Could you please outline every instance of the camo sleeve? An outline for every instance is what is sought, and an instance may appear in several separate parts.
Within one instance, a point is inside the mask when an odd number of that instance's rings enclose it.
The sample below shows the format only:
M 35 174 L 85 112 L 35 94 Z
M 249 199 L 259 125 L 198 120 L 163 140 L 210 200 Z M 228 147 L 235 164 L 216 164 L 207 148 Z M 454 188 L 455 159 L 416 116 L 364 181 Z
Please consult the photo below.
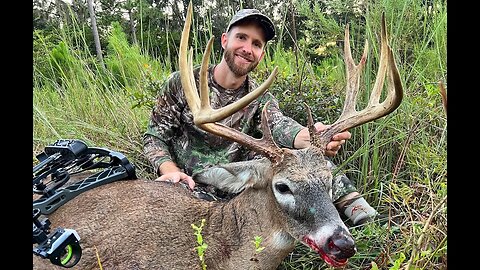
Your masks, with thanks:
M 280 110 L 278 101 L 270 92 L 266 92 L 262 97 L 260 101 L 259 112 L 259 116 L 265 104 L 270 101 L 267 109 L 269 110 L 269 126 L 271 130 L 274 141 L 281 147 L 293 148 L 295 138 L 300 131 L 300 130 L 304 128 L 303 126 L 293 119 L 284 115 Z
M 184 107 L 185 107 L 184 100 L 181 95 L 184 92 L 177 88 L 181 87 L 179 81 L 179 72 L 174 72 L 163 85 L 160 93 L 157 98 L 156 103 L 152 111 L 146 131 L 143 137 L 144 149 L 144 153 L 154 168 L 156 173 L 159 173 L 159 168 L 162 163 L 166 161 L 173 161 L 172 157 L 169 151 L 169 143 L 172 139 L 174 135 L 174 129 L 179 128 L 181 113 Z

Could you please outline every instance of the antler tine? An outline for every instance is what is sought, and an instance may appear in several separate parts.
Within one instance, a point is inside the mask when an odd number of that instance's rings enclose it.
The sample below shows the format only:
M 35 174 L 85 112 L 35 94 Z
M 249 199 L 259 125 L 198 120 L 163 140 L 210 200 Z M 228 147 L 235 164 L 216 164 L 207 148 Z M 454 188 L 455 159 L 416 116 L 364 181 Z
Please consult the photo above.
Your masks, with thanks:
M 350 44 L 349 33 L 349 25 L 346 26 L 344 41 L 344 53 L 346 69 L 346 76 L 347 84 L 346 89 L 347 89 L 345 102 L 342 113 L 339 119 L 343 119 L 349 116 L 355 112 L 355 106 L 358 92 L 359 88 L 360 79 L 360 75 L 366 62 L 366 60 L 368 53 L 368 43 L 369 42 L 365 41 L 364 50 L 360 61 L 358 65 L 356 65 L 352 55 Z
M 187 52 L 188 42 L 193 10 L 191 0 L 187 10 L 187 15 L 181 38 L 179 56 L 179 62 L 181 81 L 185 94 L 187 102 L 193 115 L 195 125 L 208 132 L 225 138 L 234 141 L 266 156 L 273 162 L 278 164 L 283 157 L 282 150 L 274 143 L 267 123 L 266 112 L 262 112 L 262 128 L 265 135 L 262 139 L 256 139 L 239 131 L 216 122 L 226 118 L 243 108 L 265 92 L 273 82 L 279 68 L 276 67 L 265 82 L 257 88 L 234 103 L 220 109 L 212 109 L 210 105 L 208 89 L 208 65 L 213 43 L 213 37 L 209 40 L 202 59 L 202 63 L 200 69 L 200 96 L 199 96 L 193 73 L 193 54 L 191 50 L 187 61 Z
M 347 26 L 345 32 L 345 58 L 347 82 L 346 91 L 346 99 L 342 113 L 338 120 L 327 129 L 320 134 L 319 144 L 317 146 L 324 149 L 326 145 L 331 139 L 334 134 L 347 130 L 382 117 L 394 111 L 400 104 L 403 98 L 403 89 L 400 77 L 391 48 L 388 43 L 385 18 L 384 14 L 382 14 L 381 37 L 381 50 L 379 68 L 373 90 L 372 90 L 368 104 L 362 111 L 356 111 L 355 106 L 359 85 L 360 73 L 365 64 L 368 48 L 367 42 L 361 59 L 358 65 L 355 65 L 351 52 L 349 40 L 349 31 Z M 383 102 L 379 103 L 380 98 L 383 88 L 385 76 L 388 70 L 388 74 L 387 95 Z
M 179 66 L 181 78 L 182 87 L 184 88 L 184 92 L 192 114 L 198 113 L 200 109 L 200 101 L 197 92 L 197 90 L 193 74 L 192 56 L 194 52 L 190 51 L 190 55 L 186 55 L 187 51 L 189 36 L 189 32 L 191 24 L 192 18 L 191 19 L 192 8 L 191 4 L 188 6 L 186 19 L 182 34 L 180 43 L 179 56 Z
M 317 134 L 316 128 L 315 128 L 312 115 L 311 110 L 307 103 L 304 102 L 304 105 L 307 111 L 307 126 L 309 131 L 310 139 L 310 144 L 314 146 L 317 146 L 321 144 L 320 138 Z

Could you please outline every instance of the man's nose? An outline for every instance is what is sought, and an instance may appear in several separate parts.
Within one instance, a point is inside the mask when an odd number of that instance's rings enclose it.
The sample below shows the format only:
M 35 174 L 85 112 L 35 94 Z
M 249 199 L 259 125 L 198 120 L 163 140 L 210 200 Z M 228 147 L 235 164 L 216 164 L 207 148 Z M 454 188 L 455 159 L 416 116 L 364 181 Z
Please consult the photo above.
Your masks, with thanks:
M 248 43 L 249 44 L 244 44 L 243 48 L 242 48 L 244 53 L 246 53 L 250 55 L 252 54 L 252 45 Z

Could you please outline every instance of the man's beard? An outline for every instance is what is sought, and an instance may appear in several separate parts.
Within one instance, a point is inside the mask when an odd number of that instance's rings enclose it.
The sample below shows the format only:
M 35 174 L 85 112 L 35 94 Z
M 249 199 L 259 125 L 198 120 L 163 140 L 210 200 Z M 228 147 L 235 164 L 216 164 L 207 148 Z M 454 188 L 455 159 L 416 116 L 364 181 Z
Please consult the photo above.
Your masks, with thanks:
M 248 73 L 254 69 L 255 69 L 259 62 L 254 58 L 254 59 L 247 67 L 243 68 L 235 64 L 235 56 L 232 50 L 225 50 L 224 55 L 224 57 L 228 66 L 230 69 L 236 76 L 241 77 L 248 74 Z

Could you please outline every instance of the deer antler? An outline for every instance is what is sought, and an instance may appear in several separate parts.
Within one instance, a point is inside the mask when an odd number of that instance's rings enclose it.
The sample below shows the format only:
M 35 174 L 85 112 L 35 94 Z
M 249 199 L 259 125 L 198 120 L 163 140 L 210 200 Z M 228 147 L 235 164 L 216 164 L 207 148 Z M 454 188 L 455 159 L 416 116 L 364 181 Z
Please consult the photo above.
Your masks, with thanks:
M 277 66 L 273 71 L 266 81 L 257 88 L 236 102 L 219 109 L 213 109 L 210 105 L 208 90 L 208 81 L 207 77 L 208 65 L 213 43 L 213 37 L 209 40 L 202 59 L 202 63 L 200 69 L 200 97 L 194 79 L 192 62 L 193 54 L 192 49 L 187 60 L 187 51 L 189 34 L 192 18 L 192 3 L 190 2 L 188 7 L 186 19 L 181 38 L 179 56 L 179 62 L 181 81 L 185 93 L 186 99 L 194 118 L 195 125 L 208 132 L 225 138 L 238 143 L 266 156 L 274 163 L 278 164 L 283 157 L 282 151 L 274 142 L 267 123 L 265 106 L 262 112 L 262 129 L 264 134 L 262 139 L 256 139 L 248 135 L 216 122 L 226 118 L 243 108 L 265 92 L 271 85 L 277 73 Z
M 355 106 L 359 85 L 361 72 L 365 64 L 368 51 L 368 44 L 366 40 L 364 51 L 361 59 L 358 65 L 355 65 L 350 48 L 349 33 L 349 29 L 348 24 L 345 31 L 345 43 L 344 48 L 347 84 L 346 89 L 346 97 L 344 107 L 341 115 L 338 120 L 325 130 L 311 139 L 312 144 L 324 150 L 328 143 L 335 134 L 377 119 L 390 113 L 396 109 L 401 103 L 403 96 L 403 90 L 399 74 L 392 51 L 389 45 L 386 30 L 385 16 L 382 13 L 381 38 L 381 48 L 379 68 L 373 90 L 372 90 L 368 104 L 362 111 L 356 111 Z M 388 70 L 388 77 L 387 96 L 382 103 L 378 103 L 382 92 L 385 77 Z

